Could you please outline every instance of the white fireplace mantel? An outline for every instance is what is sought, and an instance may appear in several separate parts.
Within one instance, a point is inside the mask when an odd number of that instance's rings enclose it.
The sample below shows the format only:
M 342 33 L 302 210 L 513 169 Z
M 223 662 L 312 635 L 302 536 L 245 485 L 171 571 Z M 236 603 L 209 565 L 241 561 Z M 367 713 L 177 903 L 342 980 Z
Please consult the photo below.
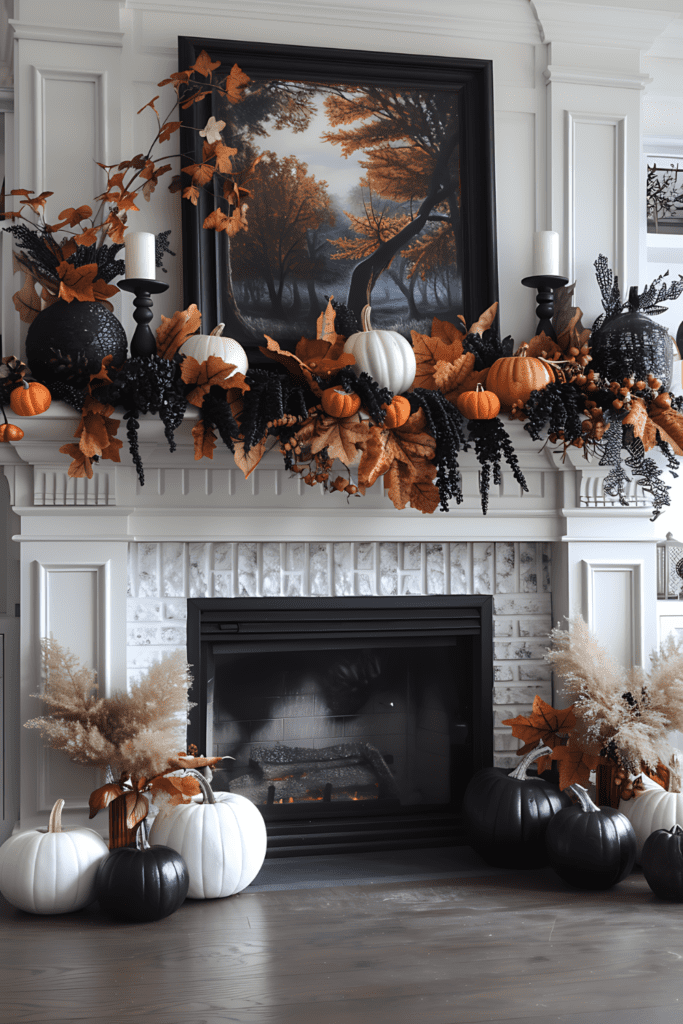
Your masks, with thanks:
M 234 548 L 287 551 L 298 544 L 319 554 L 324 547 L 332 565 L 335 547 L 374 549 L 376 579 L 380 580 L 380 549 L 392 544 L 422 548 L 423 580 L 427 580 L 426 558 L 436 550 L 445 561 L 469 546 L 470 559 L 488 559 L 493 567 L 517 557 L 517 579 L 522 580 L 522 559 L 543 548 L 552 553 L 552 582 L 529 601 L 521 584 L 513 601 L 493 582 L 501 635 L 499 657 L 532 659 L 532 668 L 504 675 L 499 719 L 530 702 L 534 691 L 551 697 L 549 672 L 533 674 L 533 666 L 542 667 L 543 640 L 551 624 L 574 612 L 582 612 L 601 639 L 627 663 L 642 663 L 656 643 L 656 529 L 644 497 L 634 491 L 631 508 L 607 502 L 601 487 L 606 471 L 574 450 L 564 459 L 530 438 L 520 422 L 505 422 L 530 489 L 525 495 L 508 470 L 492 493 L 487 517 L 480 512 L 477 462 L 471 452 L 460 456 L 465 500 L 447 512 L 396 511 L 378 483 L 362 499 L 324 493 L 285 471 L 279 452 L 269 453 L 247 481 L 226 449 L 219 444 L 212 460 L 195 461 L 191 428 L 198 414 L 191 408 L 176 435 L 177 451 L 170 453 L 158 418 L 142 416 L 139 434 L 146 485 L 139 486 L 121 426 L 121 463 L 98 463 L 92 481 L 68 478 L 69 457 L 59 453 L 60 446 L 73 440 L 79 414 L 58 401 L 45 414 L 21 420 L 24 440 L 1 447 L 0 456 L 21 528 L 15 538 L 21 550 L 20 713 L 22 723 L 42 712 L 33 695 L 40 685 L 38 638 L 52 634 L 97 670 L 102 693 L 111 693 L 139 670 L 156 642 L 183 644 L 182 601 L 139 597 L 132 579 L 130 558 L 184 558 L 186 577 L 195 550 Z M 67 798 L 67 820 L 86 821 L 88 793 L 94 788 L 92 770 L 71 764 L 63 755 L 43 748 L 38 732 L 21 729 L 21 774 L 20 829 L 40 824 L 58 795 Z M 136 625 L 139 608 L 153 620 Z M 488 586 L 486 574 L 476 583 L 481 594 Z M 231 593 L 240 583 L 235 561 Z M 440 586 L 456 586 L 447 572 Z M 498 748 L 499 763 L 504 763 L 505 749 Z M 291 570 L 282 563 L 283 580 Z

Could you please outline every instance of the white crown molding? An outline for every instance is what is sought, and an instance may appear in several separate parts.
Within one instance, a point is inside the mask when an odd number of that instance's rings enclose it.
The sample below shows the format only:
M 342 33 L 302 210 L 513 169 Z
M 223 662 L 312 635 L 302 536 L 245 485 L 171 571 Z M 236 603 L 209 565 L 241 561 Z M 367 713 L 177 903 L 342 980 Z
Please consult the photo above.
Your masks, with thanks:
M 192 17 L 194 21 L 203 18 L 226 19 L 243 27 L 247 21 L 315 25 L 320 29 L 338 27 L 356 29 L 362 32 L 386 32 L 389 25 L 393 33 L 419 34 L 451 38 L 487 40 L 493 39 L 534 45 L 540 41 L 537 27 L 526 3 L 520 4 L 519 0 L 488 0 L 484 6 L 479 0 L 459 0 L 455 3 L 438 0 L 421 0 L 418 16 L 413 0 L 393 0 L 389 3 L 349 4 L 341 5 L 335 0 L 264 0 L 246 7 L 238 0 L 193 0 Z M 188 15 L 187 0 L 127 0 L 126 9 L 158 15 Z M 364 48 L 362 36 L 358 48 Z
M 547 80 L 547 84 L 556 83 L 575 84 L 589 86 L 597 86 L 623 89 L 644 90 L 653 80 L 648 74 L 635 74 L 617 73 L 609 71 L 557 65 L 549 65 L 543 73 Z
M 642 140 L 642 145 L 643 153 L 650 156 L 670 156 L 675 158 L 679 158 L 683 157 L 683 141 L 680 137 L 668 136 L 657 136 L 645 135 Z
M 15 38 L 54 43 L 68 43 L 80 45 L 92 45 L 109 47 L 122 48 L 125 33 L 121 31 L 90 29 L 36 24 L 10 19 L 9 24 L 13 27 Z
M 582 45 L 605 46 L 610 48 L 627 49 L 647 52 L 677 18 L 677 14 L 647 9 L 647 0 L 643 0 L 643 9 L 611 6 L 566 0 L 530 0 L 544 43 L 568 43 Z

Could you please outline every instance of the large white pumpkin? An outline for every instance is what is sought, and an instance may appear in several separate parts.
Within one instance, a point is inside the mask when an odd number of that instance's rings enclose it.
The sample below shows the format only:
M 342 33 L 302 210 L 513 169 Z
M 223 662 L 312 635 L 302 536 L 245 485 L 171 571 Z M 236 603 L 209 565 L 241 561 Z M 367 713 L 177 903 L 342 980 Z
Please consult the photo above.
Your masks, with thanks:
M 65 801 L 60 799 L 55 804 L 51 813 L 47 830 L 28 830 L 12 836 L 0 847 L 0 891 L 11 904 L 21 910 L 36 914 L 61 914 L 79 910 L 96 900 L 95 879 L 98 866 L 109 853 L 106 843 L 98 833 L 86 826 L 61 830 L 61 813 Z
M 196 334 L 189 337 L 179 349 L 179 353 L 191 356 L 201 363 L 205 361 L 211 356 L 219 356 L 226 364 L 236 366 L 235 372 L 246 374 L 249 367 L 248 360 L 245 350 L 236 340 L 222 336 L 222 332 L 225 325 L 221 323 L 208 335 Z
M 371 307 L 366 304 L 361 315 L 363 330 L 350 336 L 344 346 L 344 351 L 353 355 L 356 363 L 352 367 L 358 376 L 362 372 L 367 372 L 383 387 L 387 388 L 395 394 L 403 394 L 414 382 L 416 370 L 416 359 L 412 346 L 402 335 L 393 331 L 372 329 L 370 322 Z
M 640 864 L 644 844 L 651 833 L 659 829 L 670 829 L 676 824 L 683 826 L 683 792 L 670 792 L 644 774 L 641 776 L 645 791 L 629 800 L 620 800 L 619 811 L 629 818 L 636 834 L 637 844 L 636 862 Z
M 188 898 L 207 899 L 224 897 L 238 893 L 253 881 L 261 868 L 265 857 L 267 836 L 263 816 L 251 801 L 239 794 L 227 793 L 214 794 L 206 780 L 198 776 L 203 795 L 203 802 L 178 805 L 157 815 L 150 833 L 149 843 L 168 846 L 177 851 L 187 863 L 190 879 Z

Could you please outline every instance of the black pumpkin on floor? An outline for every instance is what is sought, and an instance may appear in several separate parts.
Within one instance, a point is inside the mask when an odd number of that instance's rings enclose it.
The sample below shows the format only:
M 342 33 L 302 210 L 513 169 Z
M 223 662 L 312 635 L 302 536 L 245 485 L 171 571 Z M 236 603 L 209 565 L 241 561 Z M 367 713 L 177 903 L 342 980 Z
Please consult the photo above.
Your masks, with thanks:
M 553 752 L 548 746 L 531 750 L 511 772 L 493 767 L 483 769 L 474 775 L 465 791 L 462 810 L 468 843 L 486 862 L 495 866 L 517 868 L 534 868 L 547 864 L 545 833 L 551 819 L 563 808 L 570 806 L 571 800 L 556 784 L 539 777 L 526 777 L 527 769 L 535 759 Z
M 90 375 L 99 372 L 103 357 L 113 354 L 113 365 L 119 367 L 126 359 L 128 347 L 125 331 L 118 319 L 102 303 L 59 300 L 40 312 L 29 328 L 26 339 L 26 359 L 33 375 L 48 385 L 57 382 L 68 383 L 76 387 L 83 387 L 88 384 Z
M 683 903 L 683 829 L 676 823 L 671 829 L 659 829 L 651 833 L 644 843 L 641 858 L 641 863 L 644 876 L 653 893 L 661 899 Z
M 551 820 L 546 832 L 546 843 L 550 865 L 563 880 L 575 888 L 589 890 L 600 890 L 609 888 L 626 878 L 631 872 L 635 863 L 637 843 L 634 829 L 626 815 L 611 807 L 606 806 L 598 807 L 590 798 L 585 788 L 578 784 L 567 787 L 578 798 L 579 803 L 563 809 Z
M 131 845 L 113 849 L 98 867 L 95 884 L 97 897 L 102 911 L 120 920 L 147 922 L 159 920 L 173 914 L 184 903 L 189 887 L 189 872 L 185 861 L 179 853 L 169 847 L 158 845 L 150 846 L 144 836 L 138 840 L 141 848 Z

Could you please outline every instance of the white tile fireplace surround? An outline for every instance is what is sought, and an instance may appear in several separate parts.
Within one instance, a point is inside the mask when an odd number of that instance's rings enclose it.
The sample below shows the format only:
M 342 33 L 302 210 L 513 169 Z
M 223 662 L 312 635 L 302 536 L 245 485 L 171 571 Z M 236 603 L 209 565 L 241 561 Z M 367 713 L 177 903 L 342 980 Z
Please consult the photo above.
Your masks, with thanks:
M 353 499 L 307 487 L 284 471 L 280 457 L 272 452 L 246 482 L 227 451 L 217 450 L 212 461 L 194 462 L 190 413 L 177 434 L 178 451 L 169 453 L 160 422 L 151 416 L 142 421 L 140 435 L 146 483 L 140 488 L 124 444 L 121 464 L 100 463 L 91 481 L 68 479 L 68 459 L 57 450 L 72 439 L 78 415 L 67 406 L 55 402 L 47 414 L 24 421 L 25 439 L 1 451 L 14 511 L 20 518 L 21 579 L 20 716 L 23 723 L 41 710 L 32 695 L 39 686 L 38 637 L 52 634 L 98 671 L 101 692 L 108 693 L 134 679 L 161 651 L 184 646 L 187 597 L 312 597 L 366 595 L 494 594 L 494 751 L 497 765 L 514 764 L 517 743 L 500 721 L 528 709 L 535 693 L 553 699 L 550 671 L 543 659 L 549 627 L 571 611 L 581 611 L 606 645 L 628 663 L 642 663 L 656 643 L 655 525 L 642 495 L 626 510 L 605 500 L 601 484 L 606 472 L 574 453 L 564 461 L 531 440 L 518 422 L 507 423 L 530 489 L 524 495 L 509 473 L 492 495 L 488 517 L 481 516 L 477 465 L 470 453 L 461 457 L 465 501 L 447 513 L 396 512 L 378 484 L 363 498 Z M 20 828 L 36 827 L 60 795 L 67 800 L 66 820 L 84 822 L 94 773 L 43 747 L 35 730 L 20 730 Z

